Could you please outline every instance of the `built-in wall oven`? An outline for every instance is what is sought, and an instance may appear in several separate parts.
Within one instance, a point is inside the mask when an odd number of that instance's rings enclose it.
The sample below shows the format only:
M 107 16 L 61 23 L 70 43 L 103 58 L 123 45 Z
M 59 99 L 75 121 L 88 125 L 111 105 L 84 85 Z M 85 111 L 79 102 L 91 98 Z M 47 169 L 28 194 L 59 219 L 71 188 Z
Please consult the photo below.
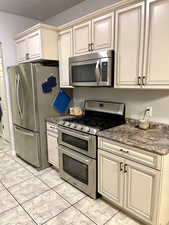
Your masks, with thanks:
M 103 51 L 85 55 L 79 56 L 70 57 L 69 60 L 69 68 L 70 82 L 72 86 L 113 86 L 114 76 L 114 52 L 113 50 L 109 50 L 107 51 Z

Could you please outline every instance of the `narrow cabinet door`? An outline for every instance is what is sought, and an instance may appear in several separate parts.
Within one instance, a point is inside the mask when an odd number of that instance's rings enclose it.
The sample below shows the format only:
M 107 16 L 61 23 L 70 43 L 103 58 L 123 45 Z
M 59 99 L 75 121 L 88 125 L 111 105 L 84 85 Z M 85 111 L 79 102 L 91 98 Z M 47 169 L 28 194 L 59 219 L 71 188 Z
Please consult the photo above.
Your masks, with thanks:
M 125 193 L 124 208 L 133 214 L 137 216 L 154 225 L 156 225 L 157 208 L 158 204 L 159 186 L 159 180 L 160 172 L 154 169 L 149 168 L 140 164 L 127 160 L 125 162 L 126 167 L 123 169 L 126 171 L 125 176 Z
M 113 202 L 120 206 L 122 206 L 123 202 L 123 179 L 124 175 L 123 170 L 123 159 L 114 155 L 110 153 L 105 152 L 99 149 L 98 154 L 98 190 L 101 194 L 109 199 Z
M 17 60 L 18 64 L 20 62 L 24 62 L 26 59 L 26 54 L 28 53 L 27 49 L 27 45 L 26 40 L 25 38 L 20 38 L 22 39 L 18 39 L 16 42 L 16 50 Z
M 115 76 L 115 87 L 140 87 L 139 82 L 141 85 L 141 79 L 139 79 L 142 74 L 142 64 L 143 50 L 144 28 L 144 13 L 145 3 L 141 1 L 140 3 L 132 5 L 128 7 L 117 10 L 115 14 L 115 22 L 116 20 L 115 29 L 115 55 L 116 53 L 115 62 L 116 71 Z
M 97 18 L 92 20 L 92 44 L 93 44 L 92 48 L 94 51 L 97 50 L 102 49 L 106 49 L 113 48 L 114 36 L 114 13 L 113 13 L 103 16 Z
M 91 45 L 91 21 L 84 23 L 73 27 L 73 31 L 74 47 L 74 55 L 84 54 L 89 52 L 90 51 L 89 46 L 90 43 Z
M 41 36 L 40 31 L 36 31 L 27 36 L 27 44 L 29 53 L 28 57 L 28 61 L 30 59 L 35 59 L 41 57 Z
M 48 147 L 48 162 L 55 166 L 55 167 L 59 169 L 59 157 L 58 148 L 58 144 L 57 137 L 54 135 L 48 133 L 47 135 Z
M 147 77 L 146 84 L 152 87 L 163 87 L 168 86 L 169 88 L 169 0 L 150 0 L 145 4 L 147 4 L 146 31 L 145 58 L 144 65 L 144 75 Z
M 59 33 L 59 52 L 59 69 L 60 83 L 60 87 L 66 87 L 70 86 L 69 81 L 69 57 L 73 56 L 72 55 L 72 29 L 68 29 L 70 30 L 66 30 Z

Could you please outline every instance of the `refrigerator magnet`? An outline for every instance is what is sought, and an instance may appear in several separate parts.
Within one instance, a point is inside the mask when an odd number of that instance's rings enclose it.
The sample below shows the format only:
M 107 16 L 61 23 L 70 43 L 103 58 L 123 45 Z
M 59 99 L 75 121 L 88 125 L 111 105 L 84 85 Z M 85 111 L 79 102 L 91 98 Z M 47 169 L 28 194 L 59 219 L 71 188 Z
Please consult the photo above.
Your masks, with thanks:
M 52 91 L 52 89 L 48 84 L 48 82 L 44 82 L 42 85 L 42 89 L 43 93 L 48 93 Z

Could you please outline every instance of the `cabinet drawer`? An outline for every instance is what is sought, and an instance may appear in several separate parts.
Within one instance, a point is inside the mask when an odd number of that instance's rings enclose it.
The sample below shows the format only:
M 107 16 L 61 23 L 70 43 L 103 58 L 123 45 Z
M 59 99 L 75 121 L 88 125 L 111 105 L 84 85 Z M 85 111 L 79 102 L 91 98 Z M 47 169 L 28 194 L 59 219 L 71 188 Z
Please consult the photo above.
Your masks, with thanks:
M 121 144 L 103 138 L 99 138 L 99 143 L 98 141 L 99 148 L 112 153 L 120 156 L 143 164 L 150 167 L 160 170 L 161 168 L 161 163 L 162 159 L 161 156 L 150 152 L 145 151 L 141 149 L 136 148 Z

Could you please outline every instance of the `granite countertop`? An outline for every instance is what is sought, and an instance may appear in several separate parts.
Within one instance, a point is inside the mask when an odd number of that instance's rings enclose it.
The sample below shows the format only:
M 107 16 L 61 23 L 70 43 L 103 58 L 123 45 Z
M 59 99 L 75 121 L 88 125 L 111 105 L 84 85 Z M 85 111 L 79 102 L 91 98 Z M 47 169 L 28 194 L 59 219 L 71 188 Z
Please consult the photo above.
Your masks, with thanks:
M 138 129 L 137 123 L 138 125 L 138 121 L 129 119 L 126 124 L 122 125 L 102 131 L 98 132 L 97 136 L 105 138 L 130 146 L 135 147 L 151 152 L 161 155 L 165 155 L 169 153 L 169 125 L 162 124 L 158 123 L 150 123 L 150 128 L 147 130 L 143 130 L 139 128 Z
M 46 121 L 51 123 L 55 123 L 56 124 L 61 120 L 69 118 L 73 118 L 75 116 L 67 115 L 69 114 L 62 116 L 50 117 L 46 118 Z

